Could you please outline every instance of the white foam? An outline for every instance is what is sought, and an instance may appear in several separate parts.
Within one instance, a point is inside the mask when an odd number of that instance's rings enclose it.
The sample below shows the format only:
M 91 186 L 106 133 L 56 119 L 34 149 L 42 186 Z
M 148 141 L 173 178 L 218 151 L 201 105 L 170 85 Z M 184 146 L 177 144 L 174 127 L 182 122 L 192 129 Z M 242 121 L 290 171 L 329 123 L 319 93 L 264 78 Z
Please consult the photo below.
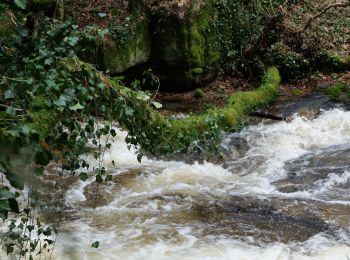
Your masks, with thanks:
M 234 136 L 246 139 L 251 147 L 242 158 L 234 158 L 227 170 L 223 166 L 206 162 L 190 164 L 175 161 L 165 162 L 146 158 L 139 164 L 133 149 L 129 150 L 124 141 L 126 133 L 119 130 L 110 153 L 103 163 L 112 169 L 112 159 L 120 170 L 112 174 L 116 175 L 131 168 L 142 171 L 129 184 L 116 193 L 111 203 L 97 209 L 100 214 L 114 220 L 113 224 L 103 228 L 94 226 L 94 219 L 74 221 L 65 224 L 65 230 L 72 232 L 60 234 L 55 254 L 57 259 L 119 259 L 277 259 L 350 259 L 350 247 L 343 242 L 338 241 L 323 234 L 319 234 L 302 243 L 286 244 L 277 243 L 257 245 L 252 238 L 246 238 L 248 242 L 220 235 L 197 236 L 202 227 L 200 223 L 194 223 L 189 219 L 187 223 L 167 222 L 170 214 L 186 209 L 197 196 L 210 200 L 210 196 L 217 198 L 233 195 L 251 194 L 255 196 L 270 195 L 316 198 L 319 194 L 349 181 L 350 173 L 346 172 L 340 175 L 330 173 L 325 180 L 318 182 L 318 189 L 287 194 L 280 194 L 271 183 L 283 177 L 285 173 L 283 167 L 288 160 L 295 159 L 311 151 L 350 142 L 350 113 L 335 109 L 323 113 L 318 119 L 310 120 L 297 116 L 290 122 L 280 122 L 272 124 L 261 124 L 249 127 Z M 67 193 L 66 200 L 73 204 L 85 199 L 82 191 L 86 183 L 80 183 Z M 183 194 L 182 202 L 159 200 L 148 200 L 152 195 Z M 95 239 L 101 242 L 99 249 L 94 249 L 89 246 Z M 338 201 L 337 203 L 348 203 L 348 201 Z

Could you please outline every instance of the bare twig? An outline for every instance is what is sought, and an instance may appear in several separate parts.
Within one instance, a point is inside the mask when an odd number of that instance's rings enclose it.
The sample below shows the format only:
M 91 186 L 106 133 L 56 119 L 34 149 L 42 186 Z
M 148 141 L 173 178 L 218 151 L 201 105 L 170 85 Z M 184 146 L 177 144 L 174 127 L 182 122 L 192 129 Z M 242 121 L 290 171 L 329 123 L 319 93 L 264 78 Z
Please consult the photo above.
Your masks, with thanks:
M 285 14 L 285 8 L 287 8 L 288 4 L 293 0 L 286 0 L 282 3 L 284 4 L 279 5 L 277 9 L 281 14 Z
M 17 20 L 13 12 L 9 11 L 7 11 L 7 13 L 11 20 L 14 25 L 17 26 L 17 24 L 16 20 Z

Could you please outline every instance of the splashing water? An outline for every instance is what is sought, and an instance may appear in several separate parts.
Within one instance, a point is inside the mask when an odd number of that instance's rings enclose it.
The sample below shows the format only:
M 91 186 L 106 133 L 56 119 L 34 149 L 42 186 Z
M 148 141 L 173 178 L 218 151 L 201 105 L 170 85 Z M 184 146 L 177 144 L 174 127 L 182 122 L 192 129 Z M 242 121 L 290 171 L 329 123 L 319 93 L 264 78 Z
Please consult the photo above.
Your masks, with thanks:
M 125 132 L 119 131 L 111 151 L 104 162 L 114 179 L 111 183 L 101 184 L 97 190 L 99 202 L 94 210 L 89 200 L 97 188 L 92 179 L 85 182 L 78 181 L 67 190 L 65 198 L 67 208 L 54 253 L 54 259 L 350 259 L 350 164 L 348 159 L 350 155 L 350 112 L 334 109 L 323 113 L 312 121 L 296 115 L 291 122 L 267 122 L 248 127 L 238 133 L 227 135 L 222 144 L 225 154 L 225 161 L 221 166 L 209 162 L 189 164 L 179 161 L 166 161 L 145 159 L 139 164 L 133 151 L 128 150 L 124 142 Z M 90 246 L 93 241 L 100 241 L 100 247 L 96 249 Z M 116 165 L 112 166 L 112 159 Z

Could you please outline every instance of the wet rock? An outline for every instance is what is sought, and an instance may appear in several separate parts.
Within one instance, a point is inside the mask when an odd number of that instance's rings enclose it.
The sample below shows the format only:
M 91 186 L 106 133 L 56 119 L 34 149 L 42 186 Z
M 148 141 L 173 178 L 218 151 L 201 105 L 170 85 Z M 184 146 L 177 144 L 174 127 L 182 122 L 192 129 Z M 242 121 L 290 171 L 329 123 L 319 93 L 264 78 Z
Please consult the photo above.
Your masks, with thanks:
M 191 88 L 195 88 L 212 80 L 217 76 L 217 67 L 220 57 L 218 36 L 215 30 L 211 30 L 212 23 L 217 20 L 217 12 L 214 2 L 210 0 L 201 0 L 199 1 L 183 1 L 179 4 L 169 1 L 159 7 L 152 17 L 154 31 L 152 36 L 153 42 L 153 53 L 155 61 L 155 70 L 159 76 L 163 87 L 171 86 L 171 90 L 178 90 Z
M 143 0 L 129 0 L 125 1 L 117 0 L 115 1 L 109 0 L 101 2 L 95 1 L 85 1 L 67 0 L 65 3 L 65 17 L 73 19 L 81 28 L 92 25 L 98 26 L 101 29 L 108 29 L 108 33 L 100 44 L 92 47 L 81 54 L 83 59 L 94 64 L 98 64 L 101 70 L 107 70 L 112 74 L 124 72 L 125 70 L 140 64 L 148 62 L 151 54 L 150 19 L 150 14 L 147 6 Z M 88 42 L 91 46 L 94 43 Z
M 230 159 L 234 158 L 238 158 L 241 157 L 249 150 L 250 146 L 247 140 L 243 138 L 234 136 L 229 138 L 229 142 L 223 144 L 222 147 L 222 151 L 225 158 L 230 158 Z
M 208 234 L 227 234 L 231 236 L 235 236 L 244 237 L 249 236 L 253 237 L 259 241 L 268 242 L 281 242 L 286 243 L 292 241 L 304 241 L 314 235 L 329 229 L 328 225 L 320 218 L 315 214 L 305 209 L 304 214 L 294 215 L 287 211 L 283 210 L 283 207 L 275 207 L 275 200 L 263 200 L 250 197 L 233 197 L 229 200 L 220 200 L 210 205 L 197 204 L 194 208 L 201 220 L 210 223 L 210 229 L 204 231 Z
M 130 184 L 132 184 L 135 179 L 136 178 L 142 174 L 144 172 L 140 169 L 139 168 L 135 169 L 131 169 L 125 172 L 123 172 L 120 174 L 114 176 L 112 180 L 115 184 L 119 186 L 126 187 L 130 186 Z
M 93 182 L 89 184 L 84 187 L 84 196 L 86 197 L 86 201 L 85 201 L 82 206 L 95 208 L 96 207 L 106 206 L 112 202 L 116 193 L 120 192 L 121 188 L 130 188 L 134 184 L 135 180 L 138 176 L 144 172 L 138 168 L 136 169 L 131 169 L 127 171 L 121 173 L 114 176 L 113 177 L 111 182 L 107 182 L 99 183 Z
M 108 191 L 108 184 L 106 183 L 98 183 L 94 182 L 90 184 L 89 184 L 84 187 L 84 189 L 83 193 L 86 199 L 86 200 L 83 204 L 85 206 L 93 208 L 107 205 L 112 201 L 113 197 Z
M 320 183 L 329 182 L 328 191 L 326 190 L 318 195 L 322 199 L 328 200 L 345 198 L 349 196 L 350 182 L 346 177 L 342 178 L 343 174 L 350 170 L 350 165 L 348 161 L 350 157 L 350 147 L 348 143 L 343 145 L 334 146 L 323 149 L 316 150 L 305 155 L 300 158 L 287 162 L 285 166 L 287 173 L 287 177 L 276 182 L 274 184 L 280 192 L 289 193 L 303 190 L 312 193 L 317 192 Z M 330 178 L 334 178 L 333 182 Z
M 272 117 L 284 119 L 288 119 L 289 118 L 296 113 L 309 119 L 313 119 L 317 117 L 321 110 L 328 110 L 334 108 L 346 108 L 346 105 L 343 103 L 334 101 L 329 97 L 324 94 L 320 93 L 313 93 L 306 96 L 298 97 L 286 96 L 282 96 L 278 97 L 276 101 L 270 106 L 266 109 L 260 109 L 256 111 L 256 113 L 270 115 L 270 119 Z
M 283 193 L 292 193 L 302 190 L 300 186 L 292 185 L 284 185 L 286 186 L 282 186 L 278 188 L 278 192 L 279 191 Z

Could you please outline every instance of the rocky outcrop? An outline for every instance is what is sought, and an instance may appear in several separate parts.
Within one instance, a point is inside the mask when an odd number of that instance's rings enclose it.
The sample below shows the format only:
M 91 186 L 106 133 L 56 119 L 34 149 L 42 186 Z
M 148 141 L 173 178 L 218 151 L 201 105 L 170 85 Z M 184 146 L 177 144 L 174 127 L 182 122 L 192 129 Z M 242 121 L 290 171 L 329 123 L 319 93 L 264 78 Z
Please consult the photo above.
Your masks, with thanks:
M 214 28 L 213 23 L 217 17 L 217 13 L 212 0 L 192 1 L 172 2 L 161 5 L 154 13 L 152 17 L 153 33 L 153 60 L 158 66 L 158 71 L 163 72 L 167 70 L 172 72 L 177 75 L 177 79 L 181 79 L 177 83 L 188 87 L 193 86 L 197 86 L 212 79 L 216 76 L 220 54 L 217 34 Z M 165 81 L 172 81 L 169 78 Z M 164 75 L 162 79 L 167 79 Z M 161 75 L 166 73 L 159 73 Z
M 113 73 L 120 73 L 131 67 L 148 61 L 151 54 L 151 40 L 149 32 L 149 27 L 150 19 L 148 9 L 143 0 L 129 0 L 127 7 L 127 16 L 121 17 L 123 19 L 121 24 L 115 24 L 115 19 L 118 19 L 118 13 L 116 9 L 112 9 L 111 13 L 112 17 L 112 27 L 107 29 L 111 30 L 112 36 L 112 41 L 107 41 L 102 44 L 101 53 L 102 63 L 103 67 Z
M 113 74 L 122 72 L 136 65 L 149 62 L 161 80 L 163 86 L 174 86 L 175 81 L 178 88 L 185 88 L 196 87 L 215 78 L 220 58 L 220 54 L 217 36 L 212 24 L 218 16 L 212 0 L 190 1 L 159 1 L 155 3 L 151 1 L 136 0 L 122 1 L 98 1 L 94 2 L 83 0 L 66 0 L 65 5 L 65 17 L 72 17 L 81 28 L 91 25 L 96 25 L 102 29 L 108 29 L 107 34 L 95 53 L 86 58 L 91 62 L 98 63 L 101 69 L 106 70 Z
M 81 28 L 92 25 L 94 25 L 105 31 L 106 35 L 93 52 L 90 52 L 91 56 L 86 58 L 95 63 L 98 63 L 101 69 L 108 71 L 113 74 L 122 72 L 131 67 L 148 61 L 151 53 L 151 42 L 149 26 L 150 20 L 148 8 L 143 0 L 115 1 L 98 1 L 76 0 L 67 0 L 65 3 L 65 18 L 72 17 Z

